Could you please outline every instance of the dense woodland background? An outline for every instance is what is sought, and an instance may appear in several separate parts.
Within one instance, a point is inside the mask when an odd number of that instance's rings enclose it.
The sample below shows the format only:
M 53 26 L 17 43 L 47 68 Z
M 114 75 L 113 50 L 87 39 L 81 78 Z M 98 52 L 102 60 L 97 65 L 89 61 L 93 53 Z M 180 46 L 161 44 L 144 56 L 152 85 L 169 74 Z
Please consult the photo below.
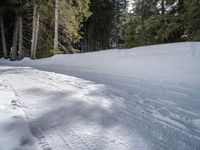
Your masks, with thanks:
M 113 48 L 127 48 L 145 45 L 184 41 L 196 41 L 200 40 L 200 0 L 194 0 L 126 0 L 0 0 L 0 57 L 8 58 L 11 60 L 19 60 L 25 57 L 29 57 L 33 59 L 47 57 L 60 53 L 71 53 L 95 51 Z

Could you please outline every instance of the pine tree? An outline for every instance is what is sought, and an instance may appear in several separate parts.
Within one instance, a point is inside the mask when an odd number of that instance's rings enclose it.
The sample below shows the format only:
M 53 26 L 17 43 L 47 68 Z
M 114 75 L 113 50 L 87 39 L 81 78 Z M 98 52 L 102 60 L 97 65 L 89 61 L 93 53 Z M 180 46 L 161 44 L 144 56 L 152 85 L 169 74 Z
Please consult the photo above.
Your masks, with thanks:
M 57 1 L 57 15 L 54 14 L 52 10 L 56 7 L 54 1 L 42 0 L 9 0 L 7 1 L 0 1 L 1 5 L 0 14 L 1 44 L 0 45 L 2 48 L 4 53 L 4 57 L 8 57 L 5 54 L 10 53 L 9 58 L 13 60 L 21 59 L 26 56 L 29 56 L 33 59 L 50 56 L 54 54 L 53 47 L 55 46 L 58 52 L 71 53 L 75 52 L 73 45 L 76 42 L 81 39 L 81 34 L 80 30 L 82 26 L 84 20 L 88 18 L 90 14 L 89 9 L 89 0 L 69 0 L 71 1 L 63 0 Z M 7 48 L 12 51 L 8 52 L 7 53 Z M 58 16 L 53 21 L 54 16 Z M 9 30 L 9 32 L 6 31 Z
M 85 23 L 83 29 L 84 35 L 83 39 L 81 43 L 81 47 L 82 51 L 95 51 L 104 49 L 108 49 L 114 47 L 119 47 L 119 45 L 121 38 L 121 25 L 126 12 L 126 0 L 98 0 L 100 1 L 91 0 L 90 11 L 93 13 Z
M 127 19 L 126 28 L 126 35 L 125 39 L 126 43 L 126 47 L 138 46 L 143 45 L 163 43 L 169 42 L 173 42 L 189 40 L 196 40 L 200 39 L 199 34 L 199 27 L 200 21 L 199 16 L 199 1 L 197 0 L 192 1 L 186 0 L 145 0 L 147 1 L 141 0 L 136 0 L 134 4 L 134 8 L 132 12 Z

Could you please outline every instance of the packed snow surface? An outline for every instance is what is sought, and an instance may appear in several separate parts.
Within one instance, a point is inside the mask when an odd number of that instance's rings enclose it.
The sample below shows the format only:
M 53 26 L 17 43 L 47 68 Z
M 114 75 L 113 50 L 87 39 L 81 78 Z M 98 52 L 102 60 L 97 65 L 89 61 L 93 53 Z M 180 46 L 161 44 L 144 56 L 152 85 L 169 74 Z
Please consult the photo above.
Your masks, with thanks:
M 51 58 L 36 60 L 25 59 L 17 62 L 11 62 L 7 60 L 0 59 L 0 150 L 66 150 L 70 149 L 79 150 L 200 150 L 200 43 L 196 42 L 187 42 L 161 45 L 149 46 L 130 49 L 111 50 L 89 53 L 70 55 L 57 55 Z

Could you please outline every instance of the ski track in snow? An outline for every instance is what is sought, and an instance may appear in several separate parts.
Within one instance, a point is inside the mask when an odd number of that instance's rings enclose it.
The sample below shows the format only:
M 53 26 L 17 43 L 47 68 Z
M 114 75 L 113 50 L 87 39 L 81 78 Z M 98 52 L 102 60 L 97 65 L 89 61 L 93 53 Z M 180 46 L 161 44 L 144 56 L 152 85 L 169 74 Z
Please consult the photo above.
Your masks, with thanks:
M 32 133 L 38 140 L 38 144 L 45 150 L 76 149 L 132 149 L 133 147 L 136 149 L 169 149 L 168 144 L 171 143 L 171 149 L 198 149 L 200 146 L 200 128 L 190 118 L 199 118 L 198 113 L 187 111 L 177 106 L 176 103 L 168 101 L 161 101 L 156 99 L 145 97 L 141 92 L 152 89 L 162 85 L 151 83 L 146 83 L 143 89 L 144 84 L 133 84 L 138 91 L 138 93 L 131 96 L 125 90 L 123 91 L 81 79 L 54 73 L 50 73 L 29 68 L 11 68 L 7 70 L 5 68 L 3 75 L 6 76 L 7 82 L 15 94 L 16 98 L 15 102 L 24 112 Z M 183 89 L 179 87 L 174 91 L 170 91 L 170 95 L 183 98 L 189 96 L 186 94 L 188 89 Z M 167 89 L 160 89 L 159 93 L 155 94 L 165 97 Z M 151 142 L 142 143 L 144 139 Z M 96 104 L 100 105 L 92 108 Z M 102 111 L 99 107 L 103 107 Z M 180 89 L 183 90 L 181 94 Z M 129 86 L 124 83 L 123 85 Z
M 200 90 L 199 79 L 200 71 L 193 66 L 193 60 L 199 56 L 188 56 L 188 60 L 189 66 L 183 64 L 179 72 L 174 70 L 169 72 L 170 69 L 160 69 L 167 64 L 171 67 L 169 62 L 160 67 L 156 63 L 148 70 L 155 69 L 151 72 L 150 78 L 144 78 L 145 72 L 142 64 L 138 63 L 136 56 L 141 53 L 136 51 L 130 58 L 134 56 L 136 65 L 142 66 L 134 69 L 132 76 L 123 76 L 123 74 L 118 74 L 114 71 L 109 74 L 101 72 L 101 67 L 96 70 L 86 68 L 81 69 L 76 66 L 68 66 L 68 70 L 63 72 L 63 66 L 59 64 L 55 64 L 41 63 L 30 65 L 34 68 L 26 67 L 20 67 L 6 66 L 10 64 L 5 63 L 5 66 L 0 66 L 0 91 L 4 90 L 7 86 L 14 94 L 15 100 L 12 101 L 12 105 L 23 110 L 31 132 L 37 140 L 41 150 L 68 150 L 72 149 L 77 150 L 144 150 L 200 150 Z M 153 57 L 149 55 L 151 61 L 161 56 L 164 58 L 166 52 L 154 51 L 150 52 L 144 51 L 145 55 L 153 53 Z M 176 62 L 170 56 L 169 61 Z M 179 52 L 180 48 L 173 53 Z M 126 53 L 117 54 L 122 56 Z M 159 78 L 155 77 L 158 72 Z M 199 62 L 197 58 L 194 62 Z M 180 73 L 182 78 L 176 78 L 180 76 Z M 185 71 L 189 68 L 192 70 Z M 183 61 L 182 56 L 179 56 Z M 48 71 L 55 71 L 56 73 Z
M 1 125 L 0 134 L 0 149 L 3 150 L 19 150 L 17 149 L 24 150 L 33 150 L 38 149 L 38 147 L 35 140 L 31 134 L 29 127 L 29 126 L 26 121 L 25 118 L 24 114 L 21 108 L 26 106 L 24 104 L 20 102 L 19 97 L 13 87 L 9 82 L 9 81 L 6 76 L 1 75 L 0 82 L 0 92 L 1 100 L 0 98 L 1 104 L 0 111 L 0 127 Z M 3 96 L 3 93 L 1 92 L 5 92 Z M 4 122 L 2 120 L 3 118 Z M 2 127 L 3 124 L 3 129 Z
M 38 140 L 38 143 L 42 149 L 46 150 L 57 149 L 78 149 L 82 150 L 93 149 L 129 149 L 132 143 L 136 149 L 144 149 L 146 144 L 142 142 L 142 139 L 136 131 L 130 131 L 121 125 L 115 113 L 112 109 L 110 111 L 109 107 L 111 99 L 107 103 L 107 99 L 101 92 L 98 96 L 98 92 L 91 96 L 89 92 L 93 90 L 97 90 L 95 86 L 100 87 L 103 85 L 96 85 L 91 82 L 76 78 L 70 77 L 65 78 L 65 76 L 55 74 L 51 75 L 50 73 L 29 69 L 22 69 L 24 68 L 17 69 L 13 68 L 14 73 L 9 71 L 5 78 L 9 79 L 8 83 L 17 98 L 16 98 L 15 102 L 21 104 L 18 105 L 24 112 L 32 133 Z M 68 96 L 69 90 L 72 94 L 74 90 L 79 93 L 74 93 L 74 95 Z M 127 139 L 130 141 L 126 141 L 126 138 L 131 138 L 131 133 L 135 139 Z M 14 71 L 17 75 L 18 80 L 15 81 L 16 77 Z M 50 91 L 41 91 L 47 89 Z

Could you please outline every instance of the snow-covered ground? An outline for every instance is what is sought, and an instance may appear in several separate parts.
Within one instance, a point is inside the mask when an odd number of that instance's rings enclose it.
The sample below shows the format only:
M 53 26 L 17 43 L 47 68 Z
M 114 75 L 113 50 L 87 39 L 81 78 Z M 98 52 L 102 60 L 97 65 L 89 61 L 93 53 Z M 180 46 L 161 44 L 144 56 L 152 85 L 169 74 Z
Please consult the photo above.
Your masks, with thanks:
M 112 50 L 82 54 L 68 55 L 58 55 L 50 58 L 37 60 L 33 61 L 28 58 L 18 62 L 12 62 L 1 59 L 0 62 L 0 150 L 38 150 L 42 149 L 47 150 L 66 150 L 70 149 L 79 150 L 164 150 L 200 150 L 200 43 L 191 42 L 142 47 L 126 50 Z

